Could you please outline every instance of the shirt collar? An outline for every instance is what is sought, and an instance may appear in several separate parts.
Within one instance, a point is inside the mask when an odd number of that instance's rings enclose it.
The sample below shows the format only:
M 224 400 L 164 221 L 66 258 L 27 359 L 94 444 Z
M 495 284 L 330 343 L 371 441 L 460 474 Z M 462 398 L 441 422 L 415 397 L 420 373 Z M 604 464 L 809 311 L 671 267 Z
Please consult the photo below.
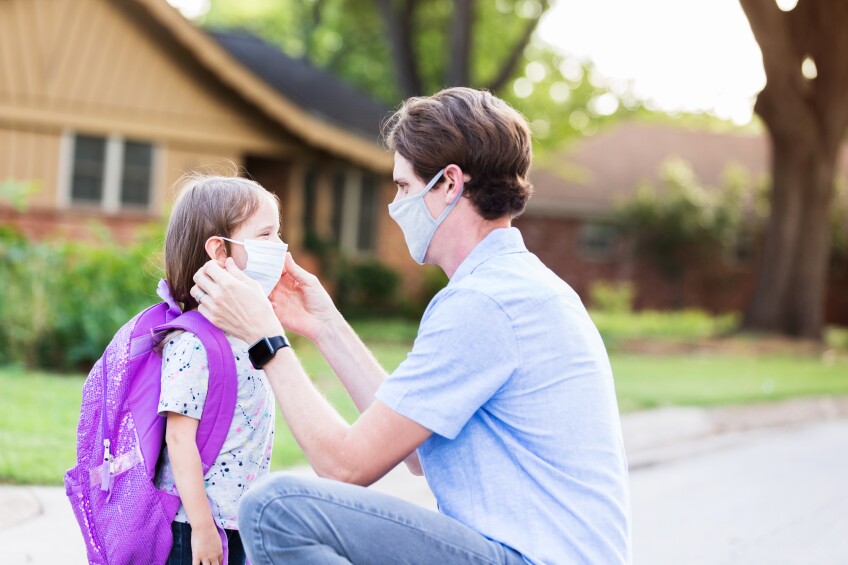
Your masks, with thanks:
M 458 267 L 450 281 L 450 284 L 456 283 L 475 270 L 478 266 L 494 257 L 508 254 L 526 252 L 527 250 L 520 232 L 516 227 L 498 228 L 489 233 L 471 252 Z

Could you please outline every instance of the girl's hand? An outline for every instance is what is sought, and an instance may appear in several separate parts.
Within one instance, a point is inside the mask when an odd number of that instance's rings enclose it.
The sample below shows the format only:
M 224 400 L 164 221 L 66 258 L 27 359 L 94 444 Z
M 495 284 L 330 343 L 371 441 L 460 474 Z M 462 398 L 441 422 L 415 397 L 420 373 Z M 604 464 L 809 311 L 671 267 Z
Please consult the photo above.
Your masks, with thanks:
M 223 561 L 223 550 L 221 538 L 213 521 L 210 525 L 196 528 L 192 527 L 191 538 L 192 560 L 192 565 L 222 565 Z
M 317 343 L 321 332 L 334 321 L 340 320 L 341 316 L 331 298 L 315 275 L 311 274 L 295 263 L 290 253 L 287 252 L 284 273 L 270 296 L 274 311 L 279 321 L 288 329 L 304 336 Z
M 220 329 L 250 344 L 262 338 L 283 334 L 282 328 L 269 301 L 264 295 L 258 283 L 245 275 L 235 264 L 232 258 L 227 258 L 224 269 L 214 260 L 208 261 L 194 276 L 195 286 L 190 290 L 195 299 L 200 296 L 198 311 Z

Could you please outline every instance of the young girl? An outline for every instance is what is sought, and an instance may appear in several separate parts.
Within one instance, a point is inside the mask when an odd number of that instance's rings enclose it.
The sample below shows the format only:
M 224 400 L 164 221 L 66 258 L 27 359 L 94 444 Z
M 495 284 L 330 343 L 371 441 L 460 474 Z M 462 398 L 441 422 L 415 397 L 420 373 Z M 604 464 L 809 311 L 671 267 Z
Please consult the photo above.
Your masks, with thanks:
M 168 564 L 221 563 L 222 543 L 216 528 L 216 522 L 226 530 L 230 564 L 244 564 L 245 556 L 237 528 L 237 508 L 240 498 L 256 479 L 269 473 L 275 425 L 274 396 L 264 372 L 253 368 L 248 357 L 249 344 L 229 336 L 238 375 L 238 389 L 235 413 L 226 439 L 215 463 L 204 476 L 195 437 L 204 404 L 209 376 L 205 351 L 196 335 L 186 332 L 174 332 L 163 341 L 159 414 L 167 417 L 166 440 L 155 481 L 158 488 L 169 490 L 176 486 L 182 503 L 172 526 L 174 542 Z M 166 276 L 173 298 L 183 304 L 183 312 L 197 308 L 198 303 L 190 293 L 194 273 L 211 258 L 223 260 L 230 256 L 247 275 L 257 279 L 269 293 L 280 276 L 286 249 L 280 238 L 280 212 L 278 199 L 255 182 L 242 178 L 195 176 L 185 182 L 175 204 L 166 234 L 165 249 Z

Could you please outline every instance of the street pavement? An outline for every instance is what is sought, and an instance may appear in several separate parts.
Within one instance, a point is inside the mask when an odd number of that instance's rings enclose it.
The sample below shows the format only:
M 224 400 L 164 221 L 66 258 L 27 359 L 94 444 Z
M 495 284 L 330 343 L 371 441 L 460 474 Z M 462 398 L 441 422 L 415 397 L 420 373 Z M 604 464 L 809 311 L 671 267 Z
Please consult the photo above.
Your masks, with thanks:
M 785 429 L 746 432 L 692 456 L 636 471 L 631 476 L 632 508 L 634 531 L 634 562 L 647 564 L 692 565 L 807 564 L 848 564 L 848 419 Z
M 841 564 L 848 563 L 848 469 L 848 399 L 816 398 L 759 406 L 711 409 L 667 408 L 623 415 L 622 426 L 630 465 L 635 563 L 640 564 Z M 17 487 L 0 485 L 0 543 L 3 565 L 80 564 L 86 563 L 83 541 L 62 487 Z M 424 479 L 410 475 L 402 465 L 371 487 L 435 510 L 435 503 Z M 301 467 L 291 472 L 311 475 L 311 470 Z

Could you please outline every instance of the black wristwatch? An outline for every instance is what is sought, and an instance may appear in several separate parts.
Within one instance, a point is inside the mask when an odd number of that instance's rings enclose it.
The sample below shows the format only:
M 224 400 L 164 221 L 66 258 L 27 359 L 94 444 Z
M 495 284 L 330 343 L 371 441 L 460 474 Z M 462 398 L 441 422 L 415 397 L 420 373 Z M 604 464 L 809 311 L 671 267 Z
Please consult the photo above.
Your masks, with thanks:
M 255 369 L 260 369 L 272 359 L 279 350 L 291 346 L 285 336 L 279 335 L 271 337 L 265 337 L 259 340 L 250 347 L 248 351 L 250 360 Z

